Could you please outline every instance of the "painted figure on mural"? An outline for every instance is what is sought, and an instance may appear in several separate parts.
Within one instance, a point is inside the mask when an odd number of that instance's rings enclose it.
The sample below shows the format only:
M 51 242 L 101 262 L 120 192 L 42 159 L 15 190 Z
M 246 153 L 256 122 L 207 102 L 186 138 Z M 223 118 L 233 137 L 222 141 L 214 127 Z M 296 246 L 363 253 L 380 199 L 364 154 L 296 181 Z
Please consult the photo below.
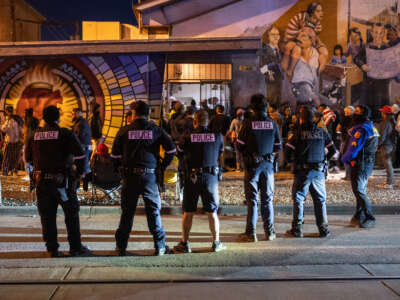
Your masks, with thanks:
M 360 100 L 360 104 L 369 106 L 372 111 L 372 119 L 380 118 L 379 108 L 389 104 L 389 83 L 390 79 L 377 79 L 369 77 L 368 74 L 372 69 L 367 64 L 367 59 L 366 48 L 381 50 L 389 48 L 390 46 L 384 42 L 385 34 L 384 26 L 380 23 L 375 23 L 372 28 L 372 41 L 362 48 L 357 56 L 353 60 L 356 65 L 360 67 L 364 74 L 362 93 Z
M 23 116 L 26 109 L 32 108 L 34 117 L 42 120 L 42 112 L 45 107 L 52 105 L 56 106 L 63 103 L 63 98 L 60 90 L 55 87 L 55 83 L 61 80 L 54 75 L 45 65 L 37 65 L 28 69 L 21 84 L 24 88 L 16 106 L 16 114 Z
M 360 50 L 364 47 L 364 43 L 361 35 L 361 31 L 357 27 L 353 27 L 349 29 L 349 41 L 346 52 L 344 54 L 345 58 L 351 56 L 351 60 L 352 60 L 359 54 Z
M 310 28 L 315 34 L 315 48 L 319 54 L 318 59 L 319 63 L 318 72 L 322 72 L 324 70 L 328 60 L 328 51 L 325 45 L 321 41 L 318 36 L 322 29 L 321 21 L 323 17 L 323 12 L 322 5 L 318 2 L 312 2 L 308 7 L 306 11 L 299 13 L 290 19 L 285 34 L 284 40 L 286 44 L 285 45 L 284 55 L 282 61 L 282 67 L 285 71 L 290 81 L 292 79 L 295 68 L 299 59 L 299 56 L 302 50 L 300 46 L 297 42 L 298 35 L 303 28 Z
M 278 28 L 274 26 L 269 27 L 263 35 L 263 48 L 259 51 L 260 59 L 260 67 L 261 72 L 265 75 L 266 89 L 267 101 L 271 104 L 278 106 L 281 104 L 282 81 L 283 77 L 280 64 L 282 57 L 278 46 L 280 38 L 280 34 Z
M 311 104 L 315 106 L 322 104 L 332 105 L 329 99 L 319 93 L 319 76 L 318 74 L 320 66 L 320 54 L 317 49 L 317 38 L 314 30 L 308 27 L 305 27 L 300 30 L 296 38 L 296 48 L 292 54 L 296 61 L 290 81 L 292 87 L 292 91 L 296 99 L 297 104 Z

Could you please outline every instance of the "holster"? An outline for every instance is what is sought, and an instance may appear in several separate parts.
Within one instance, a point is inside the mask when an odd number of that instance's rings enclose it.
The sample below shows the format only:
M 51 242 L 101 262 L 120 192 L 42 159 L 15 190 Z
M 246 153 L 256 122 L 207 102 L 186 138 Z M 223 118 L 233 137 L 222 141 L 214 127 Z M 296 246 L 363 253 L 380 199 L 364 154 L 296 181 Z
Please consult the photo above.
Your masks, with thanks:
M 66 174 L 60 172 L 58 173 L 46 173 L 42 171 L 34 171 L 33 174 L 35 185 L 37 187 L 41 181 L 49 181 L 54 182 L 57 188 L 65 188 L 67 185 L 67 178 Z
M 245 165 L 248 168 L 255 168 L 261 164 L 263 162 L 274 163 L 274 154 L 259 155 L 254 153 L 250 155 L 245 155 L 243 158 Z
M 309 171 L 314 170 L 324 172 L 326 164 L 323 162 L 319 163 L 296 163 L 294 166 L 294 171 L 295 173 L 301 171 Z

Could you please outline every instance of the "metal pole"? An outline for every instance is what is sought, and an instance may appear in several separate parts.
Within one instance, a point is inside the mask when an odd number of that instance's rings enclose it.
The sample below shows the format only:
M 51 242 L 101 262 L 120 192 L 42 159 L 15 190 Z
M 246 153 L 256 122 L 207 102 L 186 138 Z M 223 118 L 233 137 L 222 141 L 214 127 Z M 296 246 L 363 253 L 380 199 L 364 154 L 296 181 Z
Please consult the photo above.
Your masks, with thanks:
M 349 35 L 351 24 L 351 0 L 348 0 L 348 24 L 347 39 L 347 43 L 351 42 L 350 41 L 349 39 L 350 39 Z

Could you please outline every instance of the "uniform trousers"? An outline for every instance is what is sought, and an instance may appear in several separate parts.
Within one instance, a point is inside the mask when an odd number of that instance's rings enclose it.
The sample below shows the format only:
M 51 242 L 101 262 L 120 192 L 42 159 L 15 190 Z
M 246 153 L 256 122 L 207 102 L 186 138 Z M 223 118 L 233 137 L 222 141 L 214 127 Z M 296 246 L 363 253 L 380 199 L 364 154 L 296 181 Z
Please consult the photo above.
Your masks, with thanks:
M 295 172 L 292 189 L 293 209 L 293 228 L 304 223 L 304 202 L 309 190 L 313 201 L 315 217 L 316 217 L 316 223 L 318 227 L 327 225 L 328 221 L 327 219 L 326 202 L 325 176 L 323 171 L 316 170 L 310 169 L 312 170 L 300 170 Z
M 143 197 L 149 232 L 153 235 L 154 245 L 156 249 L 165 248 L 165 233 L 162 226 L 160 213 L 161 207 L 161 201 L 155 174 L 151 173 L 145 173 L 143 174 L 132 174 L 124 178 L 121 193 L 121 204 L 122 212 L 119 225 L 115 235 L 117 247 L 120 249 L 126 249 L 128 244 L 128 240 L 132 229 L 134 216 L 136 209 L 139 197 L 141 194 Z
M 273 206 L 274 186 L 274 178 L 273 163 L 263 161 L 255 168 L 246 168 L 244 181 L 246 202 L 247 202 L 248 208 L 246 227 L 246 234 L 252 234 L 256 233 L 256 227 L 258 216 L 258 210 L 257 206 L 258 198 L 258 194 L 260 194 L 260 205 L 261 215 L 264 225 L 264 231 L 269 232 L 274 228 L 274 210 Z
M 39 181 L 36 189 L 38 210 L 40 215 L 42 227 L 43 240 L 45 241 L 47 250 L 51 252 L 57 251 L 59 247 L 57 240 L 57 227 L 56 218 L 58 205 L 60 204 L 64 212 L 69 245 L 70 247 L 70 251 L 78 251 L 81 247 L 80 223 L 79 218 L 79 203 L 77 197 L 68 197 L 68 200 L 63 201 L 60 193 L 55 182 L 51 180 L 43 180 L 45 179 Z

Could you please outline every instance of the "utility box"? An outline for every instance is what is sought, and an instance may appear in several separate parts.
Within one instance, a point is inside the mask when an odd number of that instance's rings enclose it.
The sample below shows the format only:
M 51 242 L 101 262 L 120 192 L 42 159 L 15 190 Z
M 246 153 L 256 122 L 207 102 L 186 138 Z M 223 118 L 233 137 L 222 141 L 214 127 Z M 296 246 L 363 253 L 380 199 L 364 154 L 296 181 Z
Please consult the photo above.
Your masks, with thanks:
M 85 40 L 121 40 L 121 26 L 120 22 L 106 22 L 86 21 L 82 21 L 82 39 Z

